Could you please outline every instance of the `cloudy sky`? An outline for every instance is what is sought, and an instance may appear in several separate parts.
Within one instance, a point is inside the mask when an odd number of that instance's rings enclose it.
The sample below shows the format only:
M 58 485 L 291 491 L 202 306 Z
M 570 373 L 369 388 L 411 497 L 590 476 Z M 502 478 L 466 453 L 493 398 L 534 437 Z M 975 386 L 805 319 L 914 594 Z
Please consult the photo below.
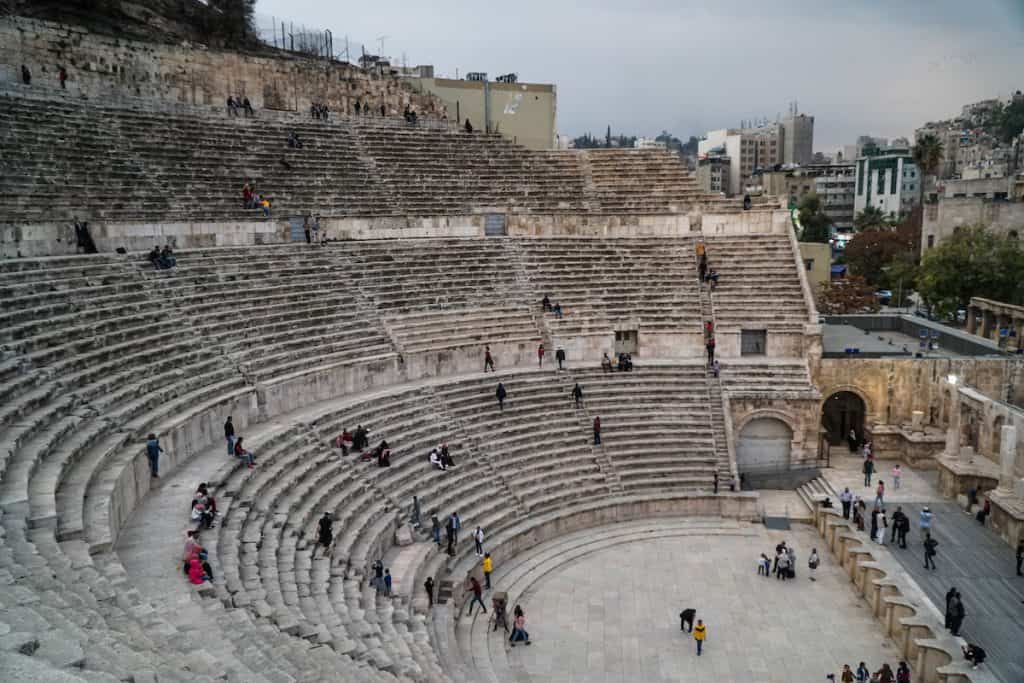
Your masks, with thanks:
M 491 9 L 484 3 L 460 0 L 368 2 L 309 0 L 258 0 L 257 12 L 332 29 L 336 48 L 347 34 L 356 55 L 361 44 L 376 53 L 378 37 L 384 35 L 384 53 L 410 64 L 434 64 L 438 75 L 452 77 L 476 70 L 495 75 L 516 71 L 521 81 L 553 83 L 558 87 L 558 126 L 561 134 L 603 133 L 607 125 L 620 132 L 653 136 L 665 128 L 681 138 L 757 117 L 776 118 L 795 99 L 801 112 L 816 116 L 815 150 L 830 151 L 862 134 L 910 137 L 916 125 L 957 113 L 962 104 L 1024 88 L 1024 0 L 717 0 L 709 3 L 690 0 L 548 0 L 522 0 Z

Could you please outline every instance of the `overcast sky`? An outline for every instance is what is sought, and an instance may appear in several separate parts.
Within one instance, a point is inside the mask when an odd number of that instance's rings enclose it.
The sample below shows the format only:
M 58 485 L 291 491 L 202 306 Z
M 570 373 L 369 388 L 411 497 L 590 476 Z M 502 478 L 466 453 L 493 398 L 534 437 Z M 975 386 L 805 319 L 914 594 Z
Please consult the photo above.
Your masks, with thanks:
M 336 51 L 347 33 L 356 55 L 364 42 L 368 51 L 377 52 L 377 36 L 385 35 L 384 53 L 400 61 L 404 52 L 409 64 L 433 64 L 439 77 L 484 70 L 492 77 L 514 71 L 523 82 L 555 83 L 558 90 L 558 132 L 575 136 L 589 131 L 602 134 L 609 123 L 614 132 L 652 136 L 665 129 L 680 137 L 739 124 L 740 120 L 784 114 L 790 101 L 798 100 L 800 111 L 815 116 L 815 151 L 830 151 L 862 134 L 909 137 L 920 123 L 957 114 L 962 104 L 1024 89 L 1024 0 L 717 0 L 709 3 L 690 0 L 579 0 L 575 2 L 520 0 L 491 9 L 487 4 L 460 0 L 368 2 L 309 0 L 258 0 L 257 12 L 332 29 Z

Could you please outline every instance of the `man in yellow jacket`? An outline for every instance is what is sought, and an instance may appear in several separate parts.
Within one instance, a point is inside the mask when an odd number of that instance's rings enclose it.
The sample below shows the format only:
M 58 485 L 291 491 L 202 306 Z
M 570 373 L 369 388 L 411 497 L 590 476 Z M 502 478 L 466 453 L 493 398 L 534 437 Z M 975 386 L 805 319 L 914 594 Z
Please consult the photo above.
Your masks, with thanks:
M 485 581 L 485 588 L 489 591 L 491 588 L 491 579 L 490 577 L 493 570 L 493 563 L 490 554 L 486 553 L 482 561 L 482 565 Z
M 702 645 L 706 637 L 707 630 L 702 620 L 698 619 L 697 624 L 694 628 L 693 633 L 697 646 L 697 654 L 699 657 L 702 653 Z

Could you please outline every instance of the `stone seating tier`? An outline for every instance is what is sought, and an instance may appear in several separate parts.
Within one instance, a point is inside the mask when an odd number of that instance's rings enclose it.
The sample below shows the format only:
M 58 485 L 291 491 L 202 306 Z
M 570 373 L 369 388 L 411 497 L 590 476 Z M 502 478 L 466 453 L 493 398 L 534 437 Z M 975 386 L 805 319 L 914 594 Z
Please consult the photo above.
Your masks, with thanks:
M 259 220 L 260 212 L 241 208 L 241 184 L 250 179 L 274 202 L 275 211 L 343 216 L 465 215 L 480 207 L 504 206 L 523 211 L 675 213 L 706 205 L 729 211 L 739 210 L 738 203 L 702 194 L 677 159 L 667 152 L 625 151 L 613 155 L 571 152 L 530 152 L 498 136 L 419 127 L 383 126 L 343 117 L 329 123 L 302 119 L 229 119 L 190 112 L 147 112 L 88 103 L 0 95 L 0 117 L 6 154 L 0 162 L 4 217 L 11 222 L 69 220 L 75 215 L 91 221 L 158 220 Z M 289 149 L 284 142 L 293 130 L 303 139 L 303 149 Z M 596 174 L 588 184 L 588 171 Z

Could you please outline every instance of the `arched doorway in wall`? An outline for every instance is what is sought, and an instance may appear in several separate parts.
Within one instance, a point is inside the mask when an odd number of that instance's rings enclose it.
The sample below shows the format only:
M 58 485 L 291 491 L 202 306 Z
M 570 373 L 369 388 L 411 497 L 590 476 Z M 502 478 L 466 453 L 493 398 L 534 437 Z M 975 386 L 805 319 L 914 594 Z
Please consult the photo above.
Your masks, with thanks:
M 855 393 L 848 391 L 839 391 L 829 396 L 824 402 L 822 406 L 821 424 L 827 433 L 826 437 L 829 443 L 834 446 L 847 443 L 847 438 L 852 428 L 856 432 L 858 441 L 862 441 L 864 437 L 864 428 L 866 409 L 863 399 Z
M 740 473 L 754 473 L 785 469 L 789 464 L 793 433 L 789 426 L 781 420 L 773 417 L 758 417 L 747 422 L 740 430 L 736 448 L 737 466 Z

